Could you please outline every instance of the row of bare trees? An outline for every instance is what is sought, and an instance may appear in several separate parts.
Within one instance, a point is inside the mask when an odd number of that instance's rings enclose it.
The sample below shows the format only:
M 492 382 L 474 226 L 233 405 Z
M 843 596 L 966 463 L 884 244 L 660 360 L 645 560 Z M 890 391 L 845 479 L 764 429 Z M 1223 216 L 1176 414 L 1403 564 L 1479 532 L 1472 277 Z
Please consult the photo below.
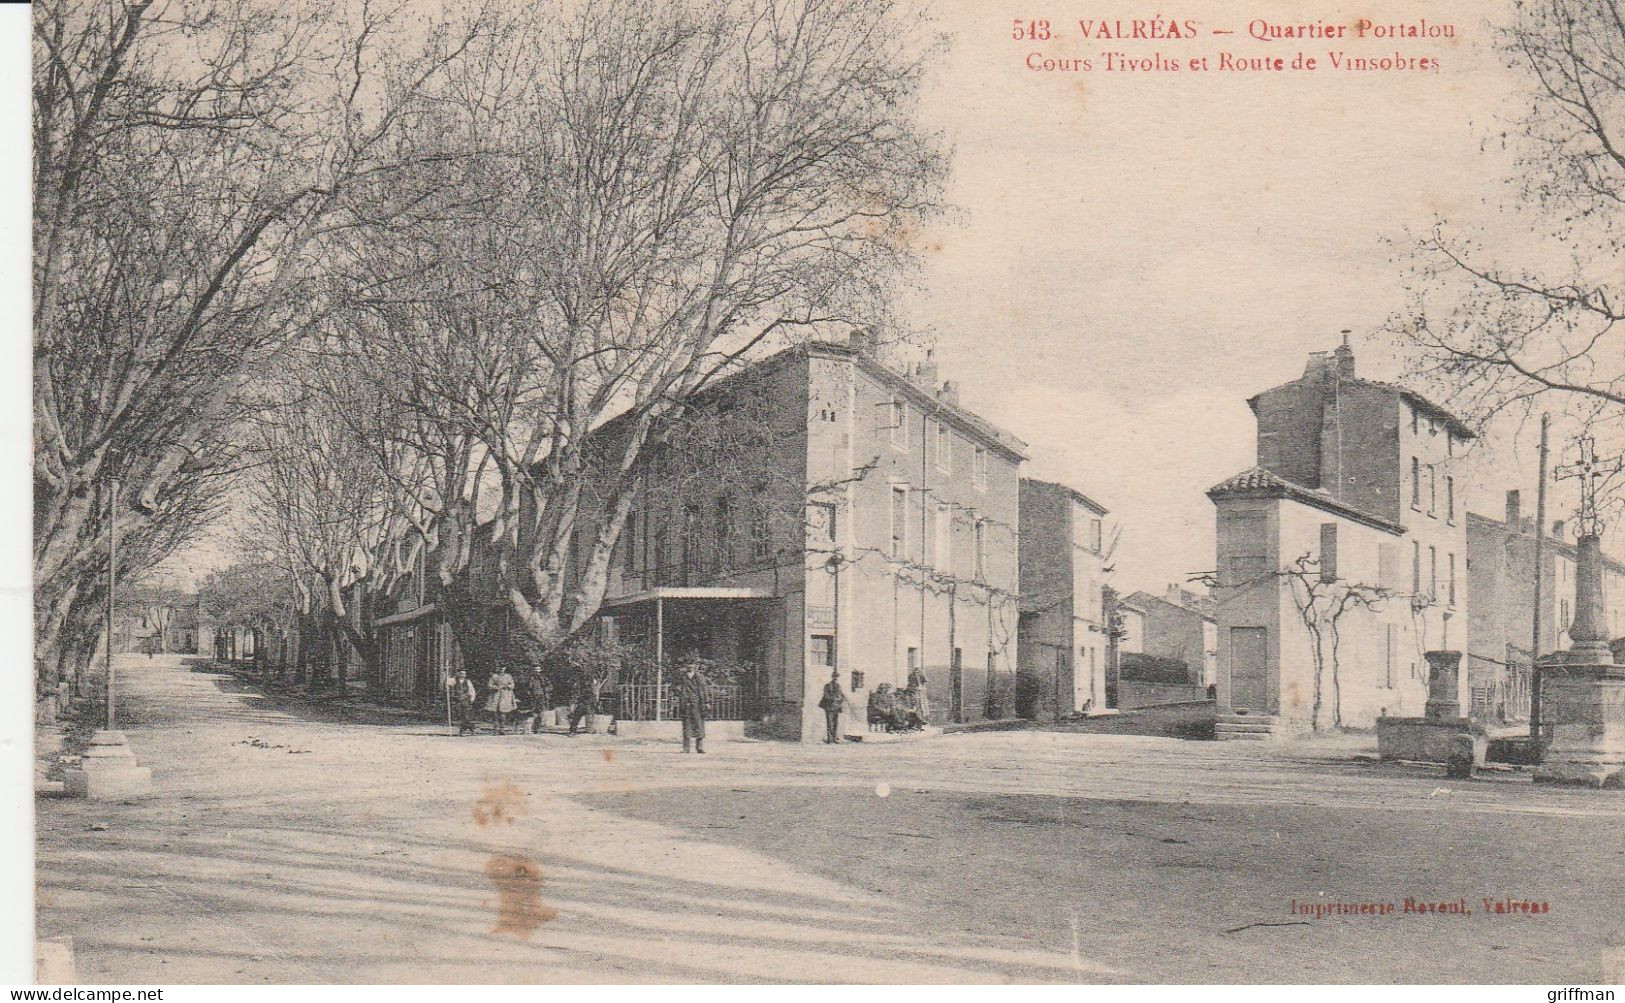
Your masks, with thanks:
M 458 8 L 430 20 L 368 1 L 287 7 L 259 0 L 47 0 L 35 13 L 36 665 L 42 681 L 82 672 L 95 646 L 110 517 L 129 546 L 120 571 L 138 576 L 239 500 L 252 549 L 290 581 L 302 618 L 366 660 L 374 657 L 370 610 L 416 568 L 432 579 L 453 621 L 474 615 L 474 563 L 488 558 L 496 596 L 529 642 L 542 651 L 560 645 L 595 612 L 652 436 L 710 382 L 754 355 L 826 326 L 883 323 L 891 287 L 913 262 L 912 235 L 937 206 L 946 160 L 936 138 L 918 127 L 915 95 L 933 43 L 892 0 L 720 0 L 714 3 L 526 0 Z M 577 557 L 584 574 L 566 573 L 584 503 L 607 511 Z M 588 436 L 618 415 L 615 435 Z

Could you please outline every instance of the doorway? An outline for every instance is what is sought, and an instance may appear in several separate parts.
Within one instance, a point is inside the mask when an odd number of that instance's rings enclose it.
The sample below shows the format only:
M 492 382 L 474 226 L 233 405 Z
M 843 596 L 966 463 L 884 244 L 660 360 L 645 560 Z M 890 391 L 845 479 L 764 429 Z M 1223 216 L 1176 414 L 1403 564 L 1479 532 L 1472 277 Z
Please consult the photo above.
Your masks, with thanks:
M 1268 711 L 1266 677 L 1268 663 L 1267 652 L 1267 630 L 1262 627 L 1232 627 L 1230 631 L 1231 672 L 1230 703 L 1232 710 L 1264 713 Z

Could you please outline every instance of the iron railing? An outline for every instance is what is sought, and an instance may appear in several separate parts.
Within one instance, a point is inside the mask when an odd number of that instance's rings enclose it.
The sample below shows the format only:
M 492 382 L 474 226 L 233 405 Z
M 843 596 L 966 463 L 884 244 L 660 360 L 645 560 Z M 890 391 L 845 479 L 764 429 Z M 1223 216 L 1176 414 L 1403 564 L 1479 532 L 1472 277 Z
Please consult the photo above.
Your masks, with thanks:
M 672 720 L 677 717 L 676 688 L 675 684 L 623 684 L 617 688 L 615 705 L 617 719 L 635 721 Z M 728 721 L 749 719 L 750 703 L 742 687 L 736 684 L 706 684 L 707 719 Z

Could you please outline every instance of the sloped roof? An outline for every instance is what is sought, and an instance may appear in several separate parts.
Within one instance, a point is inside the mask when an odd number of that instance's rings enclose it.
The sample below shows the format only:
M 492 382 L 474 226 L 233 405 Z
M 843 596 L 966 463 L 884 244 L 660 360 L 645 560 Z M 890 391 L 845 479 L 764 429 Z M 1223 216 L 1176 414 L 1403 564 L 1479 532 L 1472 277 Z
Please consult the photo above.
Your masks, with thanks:
M 1233 476 L 1207 490 L 1208 498 L 1216 500 L 1223 497 L 1269 497 L 1290 499 L 1398 535 L 1405 531 L 1401 525 L 1342 502 L 1323 490 L 1307 488 L 1284 478 L 1264 468 L 1255 466 Z
M 1040 486 L 1045 489 L 1057 491 L 1067 494 L 1070 498 L 1102 516 L 1109 514 L 1109 509 L 1085 495 L 1076 489 L 1065 484 L 1033 478 L 1022 477 L 1022 482 Z
M 1127 605 L 1144 612 L 1148 603 L 1153 601 L 1184 610 L 1210 620 L 1216 620 L 1217 606 L 1216 602 L 1212 597 L 1181 590 L 1181 601 L 1175 602 L 1166 595 L 1158 595 L 1143 591 L 1138 591 L 1130 595 Z
M 1467 439 L 1477 438 L 1476 432 L 1455 414 L 1414 391 L 1398 384 L 1356 377 L 1342 376 L 1337 379 L 1340 383 L 1379 389 L 1395 393 L 1416 409 L 1441 419 L 1452 432 L 1459 437 Z M 1301 378 L 1281 384 L 1246 399 L 1248 404 L 1256 413 L 1257 401 L 1265 394 L 1301 382 Z

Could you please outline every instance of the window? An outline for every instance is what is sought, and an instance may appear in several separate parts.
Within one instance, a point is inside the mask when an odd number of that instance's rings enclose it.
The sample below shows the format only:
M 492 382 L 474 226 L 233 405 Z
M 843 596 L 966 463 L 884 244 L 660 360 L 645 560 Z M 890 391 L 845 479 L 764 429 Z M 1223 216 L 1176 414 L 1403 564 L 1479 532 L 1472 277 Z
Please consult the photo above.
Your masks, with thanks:
M 642 514 L 634 508 L 628 515 L 622 535 L 623 559 L 624 574 L 630 576 L 638 573 L 641 559 L 641 537 L 640 533 Z
M 1447 476 L 1446 481 L 1447 511 L 1447 522 L 1454 524 L 1456 516 L 1454 484 L 1453 477 Z
M 973 458 L 973 483 L 976 489 L 985 490 L 987 486 L 987 460 L 985 447 L 975 446 Z
M 1091 518 L 1090 523 L 1089 532 L 1090 548 L 1097 553 L 1102 552 L 1102 520 L 1098 518 Z
M 1569 600 L 1565 599 L 1560 599 L 1559 604 L 1559 625 L 1561 629 L 1567 629 L 1570 625 L 1570 613 Z
M 1320 525 L 1320 580 L 1325 583 L 1335 582 L 1338 578 L 1337 524 L 1333 523 Z
M 809 639 L 808 660 L 810 664 L 818 666 L 831 667 L 835 666 L 835 638 L 831 635 L 812 635 Z
M 907 410 L 905 402 L 901 398 L 893 397 L 890 403 L 888 411 L 891 442 L 893 446 L 899 449 L 907 449 L 909 444 L 908 433 Z
M 1429 590 L 1428 595 L 1430 600 L 1436 600 L 1438 596 L 1437 552 L 1435 547 L 1430 545 L 1428 549 L 1429 561 Z
M 974 530 L 974 574 L 975 580 L 980 581 L 984 580 L 986 571 L 985 560 L 986 520 L 977 518 Z
M 685 505 L 681 537 L 682 569 L 686 574 L 700 570 L 700 550 L 699 532 L 701 515 L 699 505 L 694 503 Z
M 750 527 L 751 555 L 754 560 L 762 560 L 771 554 L 771 514 L 767 492 L 758 486 L 753 492 Z
M 1429 464 L 1427 468 L 1428 494 L 1428 515 L 1436 518 L 1437 510 L 1437 486 L 1435 465 Z
M 893 485 L 891 492 L 890 519 L 890 557 L 895 560 L 904 560 L 907 555 L 908 491 L 906 485 Z
M 1419 541 L 1413 541 L 1413 570 L 1412 593 L 1420 596 L 1422 592 L 1421 586 L 1422 582 L 1421 571 L 1421 546 Z
M 1447 433 L 1447 456 L 1453 457 L 1454 453 L 1454 449 L 1455 437 L 1453 433 Z
M 939 421 L 935 428 L 935 462 L 937 469 L 943 472 L 952 472 L 952 434 L 947 425 Z
M 1398 544 L 1390 543 L 1379 543 L 1378 548 L 1378 584 L 1384 588 L 1399 592 L 1402 588 L 1402 580 L 1398 577 L 1400 573 Z
M 936 567 L 944 573 L 952 573 L 952 511 L 948 503 L 939 503 L 935 513 L 934 533 L 936 538 L 934 559 Z
M 732 540 L 732 518 L 731 505 L 727 496 L 718 496 L 715 505 L 715 546 L 709 563 L 714 570 L 732 566 L 731 544 Z
M 1414 407 L 1411 411 L 1411 429 L 1413 436 L 1419 434 L 1419 413 Z
M 1447 572 L 1448 606 L 1455 608 L 1457 600 L 1456 589 L 1456 555 L 1452 552 L 1447 555 Z
M 664 575 L 666 569 L 666 565 L 669 560 L 669 548 L 666 537 L 666 528 L 664 521 L 645 516 L 646 530 L 650 536 L 650 552 L 653 564 L 645 571 L 652 571 L 658 576 Z
M 1413 456 L 1411 464 L 1411 483 L 1412 487 L 1411 498 L 1411 505 L 1413 509 L 1419 509 L 1421 497 L 1421 478 L 1419 458 Z
M 1245 587 L 1261 583 L 1268 575 L 1267 558 L 1261 555 L 1237 555 L 1229 558 L 1227 570 L 1228 574 L 1226 584 L 1231 587 Z

